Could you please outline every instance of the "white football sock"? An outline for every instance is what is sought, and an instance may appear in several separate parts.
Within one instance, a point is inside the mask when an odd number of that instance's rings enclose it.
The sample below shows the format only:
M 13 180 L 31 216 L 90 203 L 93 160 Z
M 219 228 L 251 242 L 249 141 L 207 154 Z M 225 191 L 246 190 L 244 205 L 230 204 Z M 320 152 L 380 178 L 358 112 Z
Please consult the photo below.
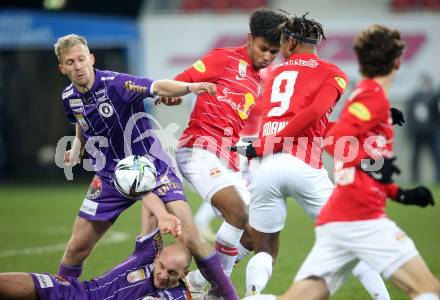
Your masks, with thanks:
M 253 285 L 258 293 L 262 291 L 266 286 L 271 276 L 272 272 L 272 267 L 273 259 L 271 255 L 265 252 L 259 252 L 253 257 L 249 260 L 246 271 L 246 291 L 250 290 Z
M 236 260 L 236 261 L 240 261 L 251 253 L 253 251 L 251 251 L 246 248 L 240 243 L 239 242 L 238 249 L 238 254 Z
M 193 288 L 197 291 L 203 290 L 205 286 L 207 283 L 207 281 L 200 271 L 198 269 L 194 271 L 192 271 L 187 275 L 187 279 Z
M 433 293 L 424 293 L 420 294 L 413 299 L 414 300 L 439 300 L 439 296 L 437 294 Z
M 389 300 L 391 299 L 389 295 L 386 287 L 382 278 L 379 273 L 367 264 L 361 261 L 360 261 L 353 270 L 352 273 L 361 283 L 373 299 L 378 300 Z
M 201 206 L 199 208 L 194 218 L 195 223 L 198 228 L 201 229 L 207 228 L 210 224 L 212 220 L 216 217 L 215 213 L 211 205 L 205 202 L 203 202 Z
M 221 226 L 217 234 L 215 247 L 219 256 L 220 260 L 225 272 L 228 276 L 231 274 L 238 252 L 238 248 L 239 242 L 244 231 L 233 226 L 229 224 L 225 221 Z

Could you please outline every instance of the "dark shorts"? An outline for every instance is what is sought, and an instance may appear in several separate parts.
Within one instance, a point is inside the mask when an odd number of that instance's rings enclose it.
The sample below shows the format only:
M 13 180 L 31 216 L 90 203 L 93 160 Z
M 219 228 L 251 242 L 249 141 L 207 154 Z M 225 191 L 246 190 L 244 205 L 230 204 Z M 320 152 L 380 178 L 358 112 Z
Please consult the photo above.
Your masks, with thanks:
M 41 274 L 37 273 L 29 273 L 33 279 L 36 291 L 38 296 L 40 300 L 83 300 L 88 299 L 85 289 L 82 285 L 76 278 L 72 278 L 66 279 L 60 276 L 44 273 Z
M 91 183 L 86 196 L 80 208 L 78 216 L 91 221 L 109 221 L 114 222 L 122 212 L 128 208 L 137 201 L 123 196 L 114 187 L 112 179 L 95 175 Z M 181 180 L 177 177 L 173 171 L 167 170 L 168 171 L 158 176 L 158 186 L 151 192 L 155 194 L 165 203 L 178 200 L 186 201 L 186 198 L 184 194 Z

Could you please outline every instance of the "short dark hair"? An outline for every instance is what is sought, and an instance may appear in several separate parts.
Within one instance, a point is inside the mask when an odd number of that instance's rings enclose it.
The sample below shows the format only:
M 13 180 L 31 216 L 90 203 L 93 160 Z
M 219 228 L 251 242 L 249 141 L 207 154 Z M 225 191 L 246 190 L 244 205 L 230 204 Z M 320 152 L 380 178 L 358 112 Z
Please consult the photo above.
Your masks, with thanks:
M 388 75 L 395 67 L 395 60 L 401 56 L 405 47 L 405 43 L 402 39 L 399 31 L 380 25 L 371 25 L 356 36 L 354 40 L 353 47 L 358 61 L 361 74 L 369 78 Z
M 252 13 L 249 20 L 249 24 L 251 35 L 254 37 L 262 37 L 266 40 L 271 44 L 276 45 L 280 45 L 280 33 L 275 29 L 286 19 L 281 14 L 273 10 L 264 8 L 259 8 Z
M 306 13 L 300 17 L 294 17 L 288 13 L 283 11 L 287 16 L 284 22 L 279 26 L 278 31 L 282 32 L 284 37 L 288 38 L 289 37 L 295 39 L 297 42 L 309 44 L 316 45 L 323 39 L 325 39 L 324 31 L 322 25 L 318 22 L 311 18 L 307 17 L 308 13 Z

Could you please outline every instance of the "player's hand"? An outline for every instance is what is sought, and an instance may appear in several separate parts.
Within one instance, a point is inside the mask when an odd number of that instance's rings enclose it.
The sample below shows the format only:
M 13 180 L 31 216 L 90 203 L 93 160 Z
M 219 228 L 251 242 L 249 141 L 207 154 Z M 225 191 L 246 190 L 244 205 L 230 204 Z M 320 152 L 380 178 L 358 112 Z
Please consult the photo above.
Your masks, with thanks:
M 211 95 L 215 95 L 216 93 L 216 85 L 212 83 L 204 82 L 200 82 L 196 83 L 189 83 L 188 86 L 188 91 L 198 95 L 202 94 L 206 92 L 210 94 Z
M 79 153 L 75 153 L 75 152 L 71 150 L 67 150 L 64 154 L 64 164 L 67 166 L 74 166 L 80 163 L 81 158 L 81 154 Z
M 395 201 L 405 205 L 417 205 L 423 207 L 430 205 L 434 206 L 435 204 L 433 196 L 430 190 L 424 186 L 418 186 L 418 187 L 411 189 L 406 190 L 399 188 Z
M 396 108 L 392 108 L 394 107 L 390 108 L 392 120 L 392 124 L 394 125 L 403 126 L 403 125 L 405 122 L 405 120 L 404 115 L 402 111 Z
M 162 234 L 171 234 L 175 237 L 179 236 L 181 233 L 181 225 L 180 221 L 175 215 L 167 213 L 168 214 L 165 214 L 159 218 L 158 219 L 158 226 L 161 233 Z
M 396 157 L 391 158 L 387 158 L 383 157 L 384 162 L 381 168 L 378 171 L 375 167 L 375 159 L 363 159 L 360 165 L 360 169 L 366 173 L 371 177 L 377 181 L 383 183 L 392 183 L 393 179 L 392 178 L 394 174 L 400 174 L 401 172 L 399 168 L 395 164 Z
M 250 159 L 258 156 L 255 149 L 252 144 L 253 143 L 249 143 L 245 145 L 237 145 L 229 147 L 229 150 L 233 152 L 236 152 L 243 156 L 245 156 Z
M 156 98 L 154 103 L 155 105 L 164 104 L 168 106 L 173 106 L 180 105 L 182 102 L 182 97 L 168 97 L 160 96 Z

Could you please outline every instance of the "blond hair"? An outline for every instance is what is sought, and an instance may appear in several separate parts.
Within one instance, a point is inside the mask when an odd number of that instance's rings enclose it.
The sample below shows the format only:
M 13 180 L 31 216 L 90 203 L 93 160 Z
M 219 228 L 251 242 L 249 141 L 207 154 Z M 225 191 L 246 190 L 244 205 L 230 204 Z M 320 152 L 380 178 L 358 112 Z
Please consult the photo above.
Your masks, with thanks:
M 54 51 L 60 63 L 61 61 L 61 55 L 64 49 L 67 49 L 72 47 L 78 44 L 82 44 L 86 46 L 87 48 L 87 40 L 82 36 L 81 36 L 74 34 L 70 34 L 65 36 L 60 37 L 54 45 Z

